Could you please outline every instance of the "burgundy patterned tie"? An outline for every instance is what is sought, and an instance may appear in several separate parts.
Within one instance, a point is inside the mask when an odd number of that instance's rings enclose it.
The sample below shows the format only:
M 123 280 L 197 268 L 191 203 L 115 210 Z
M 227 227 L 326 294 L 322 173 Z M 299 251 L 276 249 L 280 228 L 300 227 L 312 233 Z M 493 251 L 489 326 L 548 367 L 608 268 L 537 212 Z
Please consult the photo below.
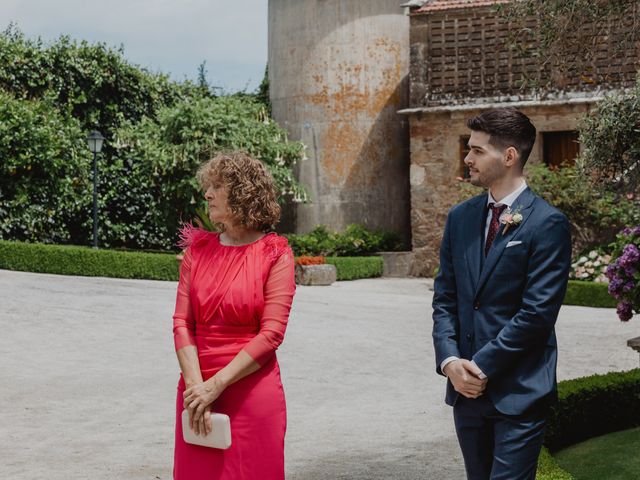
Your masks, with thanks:
M 501 205 L 495 208 L 494 203 L 489 203 L 489 207 L 492 212 L 492 216 L 486 241 L 485 248 L 485 256 L 487 256 L 491 246 L 497 235 L 500 225 L 499 219 L 501 214 L 507 207 L 507 205 Z

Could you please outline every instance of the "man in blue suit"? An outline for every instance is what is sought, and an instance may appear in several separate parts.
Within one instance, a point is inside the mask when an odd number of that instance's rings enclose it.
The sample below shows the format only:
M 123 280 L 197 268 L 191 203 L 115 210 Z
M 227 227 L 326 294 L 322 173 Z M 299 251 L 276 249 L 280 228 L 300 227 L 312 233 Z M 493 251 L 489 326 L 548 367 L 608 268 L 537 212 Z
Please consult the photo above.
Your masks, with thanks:
M 571 260 L 571 242 L 569 221 L 563 214 L 528 189 L 522 170 L 535 143 L 536 130 L 528 117 L 512 107 L 487 111 L 467 122 L 472 132 L 469 142 L 470 152 L 465 159 L 472 185 L 487 188 L 487 192 L 453 207 L 448 214 L 440 250 L 440 268 L 435 281 L 433 305 L 433 335 L 438 373 L 448 377 L 446 403 L 453 406 L 455 427 L 464 459 L 468 480 L 514 480 L 535 479 L 537 459 L 541 449 L 548 407 L 556 397 L 557 346 L 554 326 L 565 295 Z

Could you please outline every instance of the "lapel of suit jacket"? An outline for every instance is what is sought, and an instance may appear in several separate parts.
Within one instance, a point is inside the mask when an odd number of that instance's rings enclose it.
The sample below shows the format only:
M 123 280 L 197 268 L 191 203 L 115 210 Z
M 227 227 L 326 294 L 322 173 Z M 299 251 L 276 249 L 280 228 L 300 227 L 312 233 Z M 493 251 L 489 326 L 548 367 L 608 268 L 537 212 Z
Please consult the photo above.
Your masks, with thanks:
M 484 262 L 476 289 L 476 296 L 479 294 L 504 251 L 507 242 L 517 238 L 533 210 L 533 203 L 535 196 L 531 190 L 527 188 L 519 195 L 512 205 L 512 209 L 515 210 L 521 206 L 520 212 L 523 217 L 522 221 L 519 225 L 510 227 L 505 235 L 502 234 L 504 227 L 502 224 Z M 482 237 L 484 240 L 484 231 Z
M 465 249 L 465 255 L 468 268 L 470 273 L 469 277 L 473 291 L 476 291 L 481 269 L 483 243 L 484 231 L 486 223 L 487 193 L 476 198 L 476 202 L 471 204 L 465 225 L 464 232 L 465 232 L 464 239 L 469 239 Z

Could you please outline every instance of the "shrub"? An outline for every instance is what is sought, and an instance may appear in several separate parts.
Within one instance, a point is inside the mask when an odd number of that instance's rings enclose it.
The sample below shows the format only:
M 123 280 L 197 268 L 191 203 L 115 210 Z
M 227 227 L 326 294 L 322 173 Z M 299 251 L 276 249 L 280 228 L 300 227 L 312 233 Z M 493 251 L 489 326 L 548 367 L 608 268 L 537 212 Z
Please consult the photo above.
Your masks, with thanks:
M 612 255 L 614 262 L 607 267 L 606 274 L 610 280 L 608 291 L 618 301 L 617 310 L 619 318 L 623 321 L 627 321 L 633 316 L 633 312 L 640 313 L 640 226 L 633 228 L 625 228 L 617 237 Z
M 594 282 L 570 280 L 568 286 L 565 298 L 563 304 L 568 305 L 574 305 L 598 308 L 614 308 L 616 304 L 615 300 L 609 295 L 607 284 Z
M 624 372 L 614 372 L 603 375 L 595 375 L 558 383 L 558 402 L 553 408 L 548 421 L 545 439 L 545 444 L 552 452 L 599 435 L 640 426 L 640 368 Z
M 607 254 L 602 254 L 596 250 L 592 250 L 583 255 L 578 257 L 576 261 L 572 263 L 572 267 L 570 273 L 570 278 L 573 279 L 585 281 L 592 281 L 600 283 L 608 283 L 608 279 L 605 274 L 605 270 L 611 261 L 611 255 Z
M 591 188 L 589 184 L 577 171 L 575 167 L 565 167 L 552 170 L 543 165 L 533 165 L 528 168 L 528 181 L 532 189 L 547 201 L 565 214 L 568 218 L 572 227 L 573 251 L 578 252 L 608 244 L 615 239 L 616 233 L 622 228 L 627 225 L 640 223 L 640 210 L 637 204 L 630 200 L 626 196 L 607 191 L 598 191 Z
M 401 243 L 395 233 L 379 231 L 370 231 L 363 225 L 351 224 L 341 233 L 333 232 L 323 225 L 318 226 L 308 234 L 286 234 L 293 251 L 298 255 L 312 256 L 316 255 L 329 256 L 360 256 L 382 251 L 394 251 L 402 248 Z
M 383 270 L 383 261 L 382 257 L 377 256 L 373 257 L 326 257 L 326 263 L 335 265 L 337 270 L 337 280 L 351 280 L 376 277 L 382 276 Z

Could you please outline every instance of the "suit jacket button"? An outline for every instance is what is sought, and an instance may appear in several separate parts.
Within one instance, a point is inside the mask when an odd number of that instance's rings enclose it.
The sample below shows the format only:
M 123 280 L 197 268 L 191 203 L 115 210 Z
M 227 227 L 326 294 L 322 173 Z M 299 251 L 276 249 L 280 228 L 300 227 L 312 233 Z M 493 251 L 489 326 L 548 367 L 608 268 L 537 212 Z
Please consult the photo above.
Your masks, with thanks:
M 466 339 L 470 341 L 471 341 L 472 337 L 472 335 L 470 334 L 466 334 Z
M 473 306 L 474 310 L 478 310 L 480 308 L 480 304 L 476 302 Z

